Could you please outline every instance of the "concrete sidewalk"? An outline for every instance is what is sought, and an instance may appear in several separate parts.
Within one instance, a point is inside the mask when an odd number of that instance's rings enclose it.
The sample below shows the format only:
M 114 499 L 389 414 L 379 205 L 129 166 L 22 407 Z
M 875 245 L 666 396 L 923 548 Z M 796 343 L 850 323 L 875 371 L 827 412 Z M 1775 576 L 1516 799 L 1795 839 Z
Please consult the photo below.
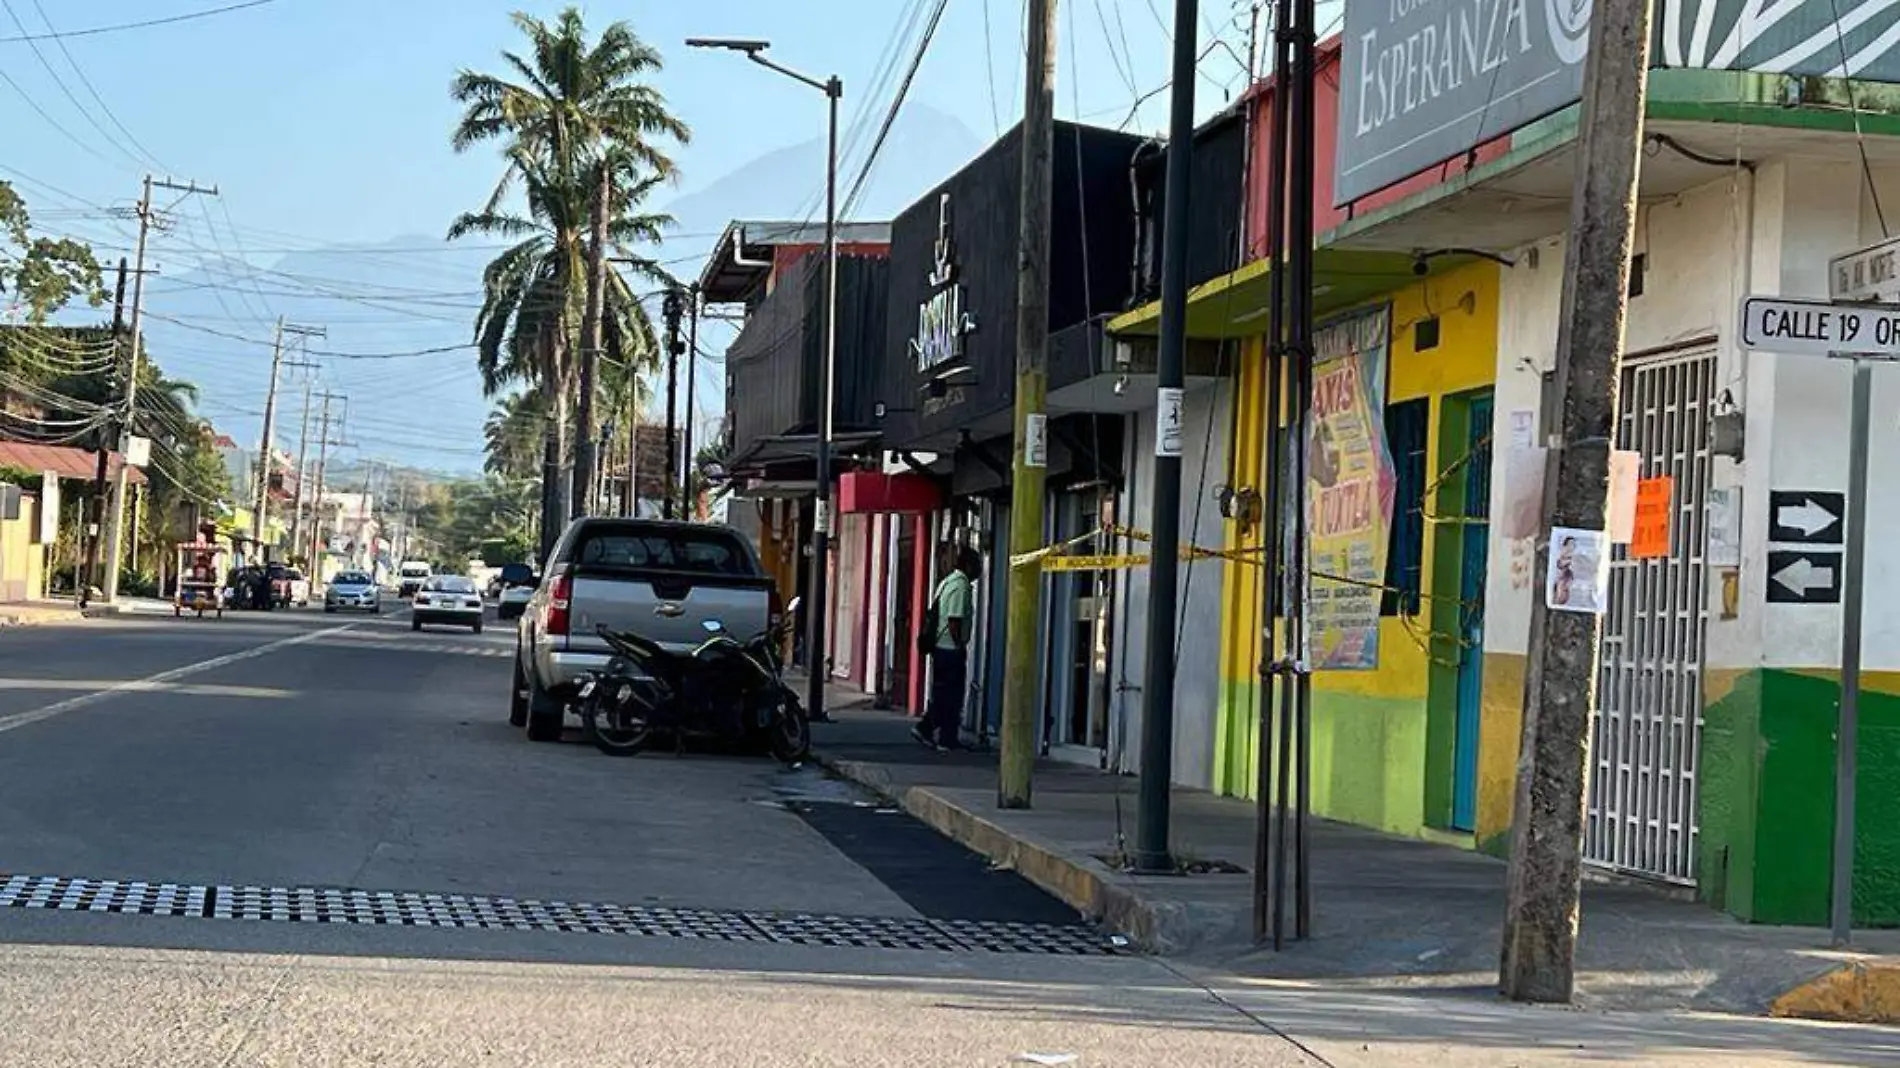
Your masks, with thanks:
M 1277 953 L 1252 945 L 1251 898 L 1255 819 L 1252 803 L 1177 788 L 1172 803 L 1172 844 L 1179 856 L 1215 873 L 1143 878 L 1110 865 L 1133 838 L 1137 786 L 1132 778 L 1061 764 L 1038 765 L 1033 810 L 1008 812 L 995 807 L 995 754 L 927 751 L 908 736 L 910 719 L 840 702 L 833 706 L 838 722 L 814 729 L 820 759 L 834 772 L 876 790 L 943 833 L 1023 875 L 1150 951 L 1180 956 L 1243 978 L 1320 981 L 1370 989 L 1494 989 L 1504 903 L 1505 864 L 1494 858 L 1452 846 L 1396 837 L 1316 818 L 1310 823 L 1314 937 Z M 1594 1008 L 1687 1009 L 1763 1014 L 1783 994 L 1863 958 L 1830 952 L 1824 930 L 1755 926 L 1646 886 L 1589 883 L 1584 891 L 1578 1002 Z M 1900 931 L 1857 933 L 1858 949 L 1889 954 L 1900 951 Z
M 39 625 L 76 622 L 84 618 L 74 602 L 67 600 L 36 600 L 32 601 L 0 603 L 0 627 Z

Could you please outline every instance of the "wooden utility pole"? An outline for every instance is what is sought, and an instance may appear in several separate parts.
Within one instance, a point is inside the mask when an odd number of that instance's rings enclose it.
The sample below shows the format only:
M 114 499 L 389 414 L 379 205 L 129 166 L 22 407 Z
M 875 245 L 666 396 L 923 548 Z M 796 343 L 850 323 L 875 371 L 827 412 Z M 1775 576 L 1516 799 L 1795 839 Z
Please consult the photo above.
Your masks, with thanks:
M 104 531 L 104 519 L 109 483 L 108 459 L 113 440 L 108 423 L 95 429 L 96 465 L 93 491 L 86 505 L 87 518 L 84 560 L 76 585 L 78 606 L 83 610 L 88 606 L 97 568 L 100 546 Z M 125 305 L 128 264 L 123 256 L 119 261 L 115 291 L 112 333 L 115 354 L 125 335 Z
M 1597 0 L 1591 20 L 1555 366 L 1556 413 L 1544 413 L 1550 448 L 1543 490 L 1541 546 L 1534 575 L 1544 576 L 1552 529 L 1605 532 L 1609 458 L 1614 439 L 1648 67 L 1650 0 Z M 1595 612 L 1552 611 L 1542 594 L 1534 599 L 1500 973 L 1501 993 L 1519 1001 L 1565 1002 L 1573 995 L 1589 728 L 1595 695 L 1601 620 Z M 1607 536 L 1598 533 L 1599 552 L 1608 552 Z
M 1024 117 L 1020 134 L 1020 166 L 1017 297 L 1017 359 L 1014 410 L 1010 551 L 1011 558 L 1041 547 L 1044 531 L 1047 450 L 1046 373 L 1049 305 L 1049 240 L 1053 181 L 1056 0 L 1029 0 Z M 1002 809 L 1029 808 L 1032 798 L 1032 771 L 1036 754 L 1037 686 L 1042 574 L 1036 567 L 1010 567 L 1007 582 L 1007 614 L 1002 719 L 997 803 Z
M 254 491 L 254 510 L 252 524 L 252 540 L 259 548 L 260 559 L 264 556 L 263 541 L 268 520 L 270 480 L 275 460 L 272 446 L 275 430 L 276 403 L 281 369 L 285 366 L 284 355 L 285 335 L 325 337 L 327 332 L 322 328 L 288 324 L 281 315 L 275 326 L 272 359 L 259 450 L 259 460 Z M 309 367 L 308 363 L 291 361 L 290 366 Z

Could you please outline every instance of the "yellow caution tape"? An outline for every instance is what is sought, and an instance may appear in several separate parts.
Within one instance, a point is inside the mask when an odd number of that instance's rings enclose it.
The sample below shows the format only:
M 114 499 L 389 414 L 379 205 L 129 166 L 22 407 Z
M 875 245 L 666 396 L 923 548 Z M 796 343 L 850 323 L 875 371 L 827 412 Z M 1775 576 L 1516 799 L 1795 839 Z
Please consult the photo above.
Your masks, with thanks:
M 1042 560 L 1042 571 L 1049 572 L 1097 570 L 1110 570 L 1145 566 L 1151 561 L 1148 555 L 1117 554 L 1113 555 L 1088 555 L 1050 556 Z

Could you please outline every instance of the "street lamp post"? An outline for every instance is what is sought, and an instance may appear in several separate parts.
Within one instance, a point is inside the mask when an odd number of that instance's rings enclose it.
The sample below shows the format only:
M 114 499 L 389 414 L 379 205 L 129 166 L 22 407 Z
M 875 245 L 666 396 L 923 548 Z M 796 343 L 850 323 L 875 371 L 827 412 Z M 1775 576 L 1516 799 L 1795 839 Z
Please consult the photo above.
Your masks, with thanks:
M 807 703 L 810 716 L 817 721 L 826 718 L 824 695 L 826 669 L 824 657 L 829 549 L 829 500 L 833 422 L 837 297 L 837 221 L 838 113 L 844 85 L 836 75 L 821 80 L 782 65 L 764 55 L 770 43 L 762 40 L 710 38 L 689 38 L 687 47 L 737 51 L 753 62 L 825 93 L 828 101 L 825 247 L 825 337 L 817 427 L 813 545 L 807 605 L 809 690 Z

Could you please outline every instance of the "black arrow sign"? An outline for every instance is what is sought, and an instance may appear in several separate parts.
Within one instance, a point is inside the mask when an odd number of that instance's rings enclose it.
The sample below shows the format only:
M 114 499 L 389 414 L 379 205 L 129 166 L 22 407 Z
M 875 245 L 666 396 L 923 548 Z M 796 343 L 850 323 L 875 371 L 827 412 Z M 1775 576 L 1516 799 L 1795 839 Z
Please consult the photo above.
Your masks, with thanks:
M 1775 490 L 1770 493 L 1770 521 L 1769 538 L 1770 542 L 1838 545 L 1842 543 L 1844 534 L 1845 500 L 1844 493 L 1829 491 L 1789 491 Z
M 1768 552 L 1767 598 L 1768 603 L 1815 604 L 1832 604 L 1840 602 L 1842 595 L 1842 554 L 1838 552 L 1778 550 Z

